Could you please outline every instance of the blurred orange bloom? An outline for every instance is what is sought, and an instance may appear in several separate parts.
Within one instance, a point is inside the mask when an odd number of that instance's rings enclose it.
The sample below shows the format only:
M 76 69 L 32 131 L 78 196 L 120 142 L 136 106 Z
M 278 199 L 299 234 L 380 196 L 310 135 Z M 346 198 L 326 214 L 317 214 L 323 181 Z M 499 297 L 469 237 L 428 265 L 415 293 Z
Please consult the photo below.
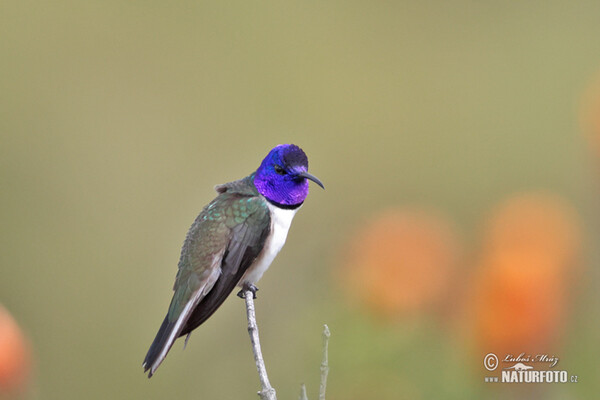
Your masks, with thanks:
M 350 295 L 356 298 L 372 310 L 381 315 L 390 316 L 417 311 L 434 304 L 445 291 L 455 267 L 457 259 L 457 241 L 448 221 L 421 210 L 401 209 L 390 209 L 379 214 L 373 215 L 367 223 L 359 227 L 345 249 L 345 257 L 337 271 L 337 279 Z
M 30 354 L 28 345 L 19 327 L 7 310 L 0 305 L 0 394 L 22 392 L 25 390 L 30 370 Z
M 553 260 L 552 266 L 560 268 L 572 267 L 576 257 L 579 253 L 581 242 L 581 235 L 577 213 L 563 200 L 556 195 L 528 193 L 516 195 L 508 199 L 493 210 L 491 218 L 488 223 L 485 236 L 484 250 L 486 254 L 509 251 L 514 252 L 522 252 L 539 256 L 540 258 L 549 257 Z
M 580 252 L 581 234 L 576 212 L 564 201 L 553 195 L 533 194 L 519 194 L 510 198 L 495 209 L 488 224 L 480 267 L 471 286 L 468 300 L 474 332 L 483 351 L 514 354 L 549 351 L 549 347 L 559 338 L 564 322 L 571 279 L 574 275 L 572 268 Z
M 496 253 L 483 261 L 480 274 L 477 278 L 474 287 L 474 296 L 470 301 L 474 308 L 475 320 L 475 331 L 480 343 L 485 351 L 492 351 L 503 354 L 526 352 L 541 352 L 548 351 L 548 347 L 558 336 L 563 319 L 565 303 L 565 285 L 551 272 L 556 270 L 552 259 L 535 254 L 529 254 L 525 252 L 508 252 Z

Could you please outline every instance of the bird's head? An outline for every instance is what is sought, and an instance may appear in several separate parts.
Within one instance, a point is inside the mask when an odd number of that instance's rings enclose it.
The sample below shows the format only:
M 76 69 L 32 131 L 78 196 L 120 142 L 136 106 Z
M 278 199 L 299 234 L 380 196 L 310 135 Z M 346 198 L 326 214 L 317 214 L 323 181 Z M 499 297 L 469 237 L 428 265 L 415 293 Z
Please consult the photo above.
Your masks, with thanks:
M 308 173 L 308 160 L 306 155 L 300 147 L 292 144 L 282 144 L 273 148 L 265 158 L 256 172 L 254 180 L 254 184 L 259 192 L 261 194 L 270 201 L 285 206 L 293 206 L 302 204 L 308 194 L 308 180 L 311 180 L 323 188 L 324 187 L 320 180 L 314 176 Z

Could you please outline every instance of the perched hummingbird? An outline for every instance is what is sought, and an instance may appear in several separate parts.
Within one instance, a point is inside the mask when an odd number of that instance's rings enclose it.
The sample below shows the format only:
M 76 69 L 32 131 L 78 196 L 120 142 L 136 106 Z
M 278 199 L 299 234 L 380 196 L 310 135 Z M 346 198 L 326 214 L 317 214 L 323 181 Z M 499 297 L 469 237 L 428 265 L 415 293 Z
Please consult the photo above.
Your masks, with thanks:
M 204 208 L 192 225 L 188 232 L 182 248 L 174 288 L 174 294 L 166 316 L 143 362 L 144 371 L 151 377 L 164 359 L 177 338 L 189 334 L 211 316 L 231 293 L 236 285 L 243 289 L 238 294 L 241 298 L 244 290 L 250 290 L 255 294 L 257 289 L 254 285 L 268 268 L 284 244 L 294 215 L 302 205 L 309 192 L 308 179 L 325 188 L 320 180 L 307 172 L 309 160 L 301 148 L 292 144 L 282 144 L 272 149 L 255 172 L 240 180 L 216 186 L 218 196 Z

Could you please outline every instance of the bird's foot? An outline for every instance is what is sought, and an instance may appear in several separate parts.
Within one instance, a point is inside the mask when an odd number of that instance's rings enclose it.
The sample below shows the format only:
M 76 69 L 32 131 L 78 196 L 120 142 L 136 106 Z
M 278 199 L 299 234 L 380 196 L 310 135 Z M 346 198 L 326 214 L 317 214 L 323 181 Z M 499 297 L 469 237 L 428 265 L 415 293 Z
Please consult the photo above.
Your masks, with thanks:
M 253 299 L 255 299 L 257 298 L 256 293 L 259 289 L 255 286 L 252 284 L 244 284 L 242 288 L 237 294 L 237 296 L 243 299 L 245 298 L 244 292 L 249 290 L 250 291 L 251 291 L 253 295 Z

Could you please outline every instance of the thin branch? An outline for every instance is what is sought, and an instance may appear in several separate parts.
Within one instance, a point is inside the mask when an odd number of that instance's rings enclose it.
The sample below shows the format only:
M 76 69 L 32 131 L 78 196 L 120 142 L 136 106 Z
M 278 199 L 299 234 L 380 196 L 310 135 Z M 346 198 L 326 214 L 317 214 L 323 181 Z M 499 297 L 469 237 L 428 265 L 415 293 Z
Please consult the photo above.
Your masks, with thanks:
M 301 386 L 301 390 L 299 400 L 308 400 L 306 389 L 306 387 L 304 383 Z
M 246 306 L 248 325 L 248 330 L 251 341 L 255 361 L 261 384 L 262 390 L 258 394 L 262 400 L 277 400 L 275 389 L 271 385 L 269 381 L 261 349 L 259 337 L 258 328 L 256 321 L 255 311 L 253 297 L 254 299 L 254 293 L 250 290 L 243 290 Z
M 328 361 L 328 345 L 330 336 L 330 332 L 328 327 L 325 323 L 323 333 L 323 356 L 321 366 L 320 368 L 321 372 L 321 376 L 319 394 L 319 400 L 325 400 L 326 387 L 327 383 L 327 379 L 329 370 Z

